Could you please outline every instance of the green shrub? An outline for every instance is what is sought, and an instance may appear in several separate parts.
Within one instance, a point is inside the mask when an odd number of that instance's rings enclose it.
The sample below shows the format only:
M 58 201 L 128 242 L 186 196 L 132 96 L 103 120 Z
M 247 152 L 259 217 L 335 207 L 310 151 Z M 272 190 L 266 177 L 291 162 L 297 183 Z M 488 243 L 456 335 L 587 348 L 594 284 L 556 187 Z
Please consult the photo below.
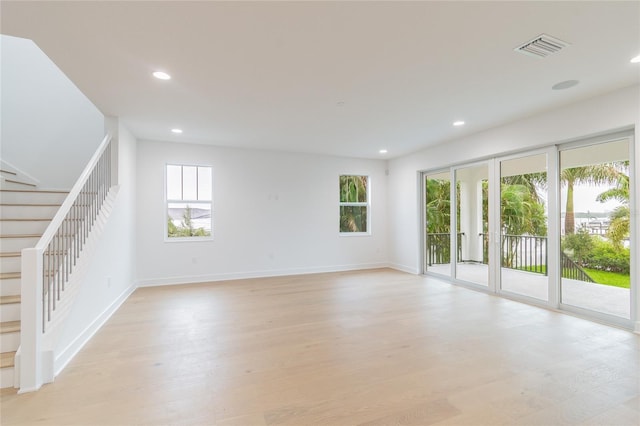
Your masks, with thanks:
M 591 253 L 595 244 L 595 239 L 585 230 L 580 230 L 578 233 L 566 235 L 563 239 L 562 244 L 562 250 L 570 256 L 572 260 L 581 265 L 583 265 L 584 261 Z
M 617 248 L 612 242 L 600 240 L 594 237 L 593 242 L 593 247 L 585 256 L 582 263 L 584 267 L 605 271 L 626 274 L 630 274 L 630 250 L 627 248 Z

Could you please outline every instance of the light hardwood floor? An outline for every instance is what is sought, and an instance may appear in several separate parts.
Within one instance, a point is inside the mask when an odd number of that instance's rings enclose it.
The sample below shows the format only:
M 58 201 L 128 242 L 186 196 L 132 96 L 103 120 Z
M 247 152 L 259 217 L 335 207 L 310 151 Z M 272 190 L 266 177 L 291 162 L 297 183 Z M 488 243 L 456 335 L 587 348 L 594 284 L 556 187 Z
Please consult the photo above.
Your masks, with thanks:
M 388 270 L 375 270 L 138 289 L 51 385 L 45 385 L 39 392 L 21 395 L 2 393 L 0 420 L 3 426 L 32 424 L 129 425 L 139 424 L 266 425 L 488 425 L 511 424 L 542 425 L 640 425 L 640 335 L 451 285 L 435 279 Z

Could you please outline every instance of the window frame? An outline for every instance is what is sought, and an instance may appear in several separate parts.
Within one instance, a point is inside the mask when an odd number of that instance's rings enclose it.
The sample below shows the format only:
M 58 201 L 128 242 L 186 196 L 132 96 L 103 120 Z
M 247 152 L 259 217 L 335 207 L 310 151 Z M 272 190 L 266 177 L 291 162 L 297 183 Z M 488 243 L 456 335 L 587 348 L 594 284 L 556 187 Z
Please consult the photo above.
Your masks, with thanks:
M 165 163 L 164 168 L 164 227 L 164 242 L 185 242 L 212 241 L 214 237 L 214 169 L 212 165 L 205 164 L 183 163 Z M 210 205 L 210 235 L 206 236 L 173 237 L 169 237 L 168 232 L 168 220 L 166 219 L 169 213 L 169 203 L 180 203 L 192 205 Z M 168 166 L 182 167 L 182 174 L 185 167 L 196 167 L 196 182 L 198 180 L 198 168 L 209 168 L 211 172 L 211 187 L 210 200 L 172 199 L 168 197 Z M 198 196 L 199 191 L 196 183 L 196 199 Z M 182 183 L 181 188 L 182 193 L 184 193 L 184 188 Z
M 338 226 L 339 236 L 346 237 L 371 236 L 371 176 L 367 174 L 345 173 L 339 173 L 338 180 L 339 185 L 338 190 L 338 215 L 339 221 Z M 340 201 L 340 178 L 345 177 L 351 177 L 349 176 L 366 177 L 367 185 L 366 202 L 344 202 Z M 340 212 L 342 207 L 366 207 L 366 217 L 367 227 L 366 231 L 352 232 L 345 232 L 340 230 Z

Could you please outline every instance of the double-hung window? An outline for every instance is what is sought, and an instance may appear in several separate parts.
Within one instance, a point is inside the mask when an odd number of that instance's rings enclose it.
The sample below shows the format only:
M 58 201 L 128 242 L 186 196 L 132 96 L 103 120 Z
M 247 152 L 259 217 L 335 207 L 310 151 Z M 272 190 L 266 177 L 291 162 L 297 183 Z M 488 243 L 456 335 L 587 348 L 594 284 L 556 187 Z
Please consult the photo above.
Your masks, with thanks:
M 339 205 L 340 213 L 340 234 L 369 234 L 369 215 L 370 209 L 369 180 L 369 176 L 353 175 L 341 175 L 339 178 L 339 185 L 340 201 Z
M 213 230 L 212 213 L 212 189 L 213 185 L 212 172 L 212 167 L 208 166 L 174 165 L 168 164 L 166 168 L 166 212 L 167 216 L 165 236 L 167 240 L 179 240 L 199 238 L 204 239 L 211 239 Z

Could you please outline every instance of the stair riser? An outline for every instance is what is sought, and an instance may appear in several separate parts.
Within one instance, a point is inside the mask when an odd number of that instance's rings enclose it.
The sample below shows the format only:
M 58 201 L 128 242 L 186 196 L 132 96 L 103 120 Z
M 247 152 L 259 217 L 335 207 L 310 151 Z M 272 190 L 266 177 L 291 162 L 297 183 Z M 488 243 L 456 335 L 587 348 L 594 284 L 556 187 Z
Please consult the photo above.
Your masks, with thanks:
M 6 304 L 0 305 L 0 322 L 15 321 L 20 320 L 20 303 L 13 303 L 11 304 Z
M 0 238 L 0 249 L 4 252 L 19 252 L 24 248 L 35 247 L 39 239 L 39 237 L 35 238 Z
M 13 387 L 14 381 L 14 368 L 12 367 L 8 367 L 6 368 L 1 368 L 0 371 L 0 388 L 9 388 Z
M 4 279 L 0 280 L 0 296 L 4 296 L 19 295 L 21 294 L 21 282 L 19 278 L 13 278 L 11 279 Z
M 46 229 L 50 222 L 51 221 L 0 221 L 0 234 L 5 235 L 28 234 L 37 234 L 42 235 Z
M 21 268 L 21 257 L 0 257 L 0 269 L 3 273 L 16 272 L 20 272 Z
M 0 193 L 0 202 L 12 204 L 18 203 L 31 204 L 45 204 L 54 203 L 61 204 L 68 194 L 63 193 L 41 193 L 25 191 L 23 192 L 4 192 Z
M 28 218 L 47 218 L 52 219 L 59 208 L 59 206 L 5 206 L 0 206 L 0 218 L 3 219 L 19 218 L 17 219 Z
M 20 331 L 15 331 L 17 332 L 5 333 L 0 334 L 0 347 L 3 352 L 10 352 L 15 351 L 18 349 L 20 342 Z

